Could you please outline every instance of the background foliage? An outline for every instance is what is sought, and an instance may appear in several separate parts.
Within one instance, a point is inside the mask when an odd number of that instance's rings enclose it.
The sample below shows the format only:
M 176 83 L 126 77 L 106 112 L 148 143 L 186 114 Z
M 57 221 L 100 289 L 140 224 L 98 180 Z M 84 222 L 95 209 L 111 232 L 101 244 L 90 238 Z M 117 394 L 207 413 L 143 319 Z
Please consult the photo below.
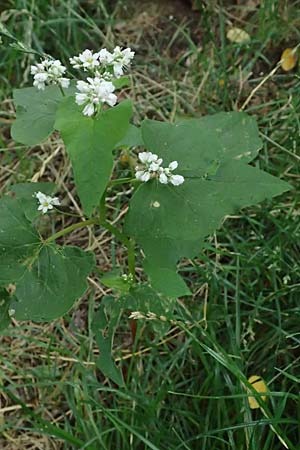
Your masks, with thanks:
M 155 321 L 130 323 L 124 315 L 117 337 L 115 357 L 121 364 L 126 388 L 118 389 L 95 370 L 98 354 L 93 340 L 97 330 L 93 324 L 95 305 L 112 291 L 96 278 L 90 279 L 89 294 L 74 312 L 50 325 L 16 323 L 1 338 L 0 370 L 1 394 L 1 448 L 15 450 L 22 448 L 35 449 L 200 449 L 216 450 L 231 449 L 283 449 L 278 434 L 294 449 L 299 448 L 299 420 L 299 188 L 299 64 L 292 72 L 283 72 L 280 67 L 252 96 L 245 109 L 257 118 L 265 148 L 254 162 L 258 167 L 293 184 L 296 190 L 261 206 L 245 210 L 229 218 L 218 233 L 206 243 L 204 255 L 182 264 L 180 273 L 194 293 L 194 297 L 177 307 L 188 323 L 184 328 L 175 322 L 165 338 L 158 333 Z M 284 49 L 299 44 L 299 1 L 254 0 L 242 2 L 224 1 L 189 2 L 181 0 L 147 1 L 48 1 L 1 1 L 1 22 L 21 41 L 37 50 L 53 54 L 63 61 L 87 47 L 96 48 L 124 43 L 136 51 L 133 90 L 124 90 L 124 97 L 133 97 L 137 123 L 145 114 L 150 119 L 165 120 L 240 109 L 251 93 L 276 66 Z M 1 150 L 0 189 L 3 194 L 13 183 L 31 180 L 55 181 L 66 194 L 67 201 L 80 214 L 68 162 L 61 141 L 55 136 L 39 147 L 16 145 L 10 136 L 10 126 L 13 121 L 12 88 L 30 85 L 29 67 L 34 58 L 6 45 L 12 40 L 3 37 L 0 62 L 1 112 Z M 59 243 L 83 246 L 97 252 L 97 261 L 103 272 L 122 265 L 123 252 L 104 229 L 97 235 L 87 230 L 77 230 Z M 250 411 L 242 381 L 253 374 L 258 374 L 267 381 L 271 394 L 264 415 L 261 409 Z M 125 214 L 129 192 L 121 189 L 111 194 L 109 209 L 112 221 Z M 227 28 L 239 26 L 249 33 L 251 40 L 242 46 L 226 39 Z M 129 158 L 123 153 L 115 168 L 116 172 L 126 169 Z M 50 226 L 45 217 L 45 230 Z

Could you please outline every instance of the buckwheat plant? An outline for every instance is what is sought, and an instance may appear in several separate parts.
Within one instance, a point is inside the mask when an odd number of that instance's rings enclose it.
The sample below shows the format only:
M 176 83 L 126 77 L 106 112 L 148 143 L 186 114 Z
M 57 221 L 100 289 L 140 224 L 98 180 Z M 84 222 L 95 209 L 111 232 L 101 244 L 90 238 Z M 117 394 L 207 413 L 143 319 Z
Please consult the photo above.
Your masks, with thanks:
M 204 241 L 221 225 L 224 218 L 243 207 L 255 204 L 280 194 L 290 188 L 288 184 L 249 164 L 255 159 L 262 145 L 254 118 L 240 112 L 224 112 L 199 118 L 186 119 L 171 123 L 144 119 L 139 126 L 133 125 L 132 103 L 119 92 L 129 81 L 125 74 L 133 63 L 134 52 L 129 48 L 118 47 L 111 51 L 104 49 L 94 52 L 88 49 L 70 59 L 68 68 L 59 61 L 49 57 L 32 65 L 33 87 L 14 90 L 16 118 L 11 131 L 14 140 L 28 146 L 35 146 L 46 140 L 53 132 L 58 133 L 63 141 L 72 166 L 77 195 L 84 215 L 78 219 L 69 206 L 62 186 L 47 182 L 21 183 L 14 185 L 0 200 L 0 248 L 1 328 L 7 326 L 11 320 L 46 322 L 65 315 L 87 291 L 87 278 L 93 271 L 103 284 L 111 289 L 112 295 L 102 298 L 93 321 L 93 328 L 100 353 L 97 365 L 109 379 L 120 385 L 123 381 L 120 368 L 116 367 L 111 355 L 113 337 L 122 312 L 134 318 L 162 317 L 160 333 L 176 318 L 177 299 L 193 294 L 193 285 L 188 286 L 178 272 L 177 264 L 184 258 L 200 257 Z M 65 246 L 63 237 L 74 230 L 88 226 L 108 230 L 126 253 L 126 265 L 106 274 L 97 263 L 93 253 L 75 246 Z M 125 217 L 113 224 L 108 210 L 106 197 L 123 185 L 129 186 L 131 192 Z M 119 163 L 125 152 L 128 165 Z M 145 272 L 136 271 L 136 260 Z M 63 216 L 71 223 L 63 228 Z M 159 321 L 152 320 L 153 326 L 158 326 Z

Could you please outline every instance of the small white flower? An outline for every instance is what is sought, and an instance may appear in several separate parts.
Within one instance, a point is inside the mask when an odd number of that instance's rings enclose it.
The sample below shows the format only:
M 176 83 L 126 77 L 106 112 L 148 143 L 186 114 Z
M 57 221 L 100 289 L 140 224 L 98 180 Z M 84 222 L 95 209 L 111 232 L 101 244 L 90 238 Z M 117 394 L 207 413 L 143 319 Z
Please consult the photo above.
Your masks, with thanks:
M 51 60 L 49 61 L 48 62 L 48 69 L 49 73 L 53 75 L 55 77 L 61 77 L 66 71 L 66 67 L 63 66 L 59 60 Z
M 184 181 L 184 177 L 180 175 L 171 175 L 169 179 L 170 183 L 174 185 L 174 186 L 178 186 L 182 184 Z
M 100 99 L 103 103 L 106 103 L 110 105 L 110 106 L 114 106 L 116 104 L 117 100 L 117 96 L 113 93 L 115 89 L 115 87 L 112 82 L 103 80 L 101 80 L 98 90 Z
M 140 180 L 142 175 L 143 175 L 144 171 L 145 170 L 139 170 L 138 166 L 134 169 L 136 169 L 135 175 L 136 179 Z
M 45 89 L 45 85 L 58 84 L 64 88 L 68 88 L 70 83 L 70 79 L 63 77 L 63 76 L 66 71 L 66 67 L 62 65 L 60 61 L 58 60 L 45 59 L 40 63 L 31 66 L 31 74 L 33 75 L 34 79 L 33 85 L 41 90 Z
M 33 76 L 34 75 L 38 72 L 39 68 L 40 65 L 41 67 L 41 64 L 36 64 L 38 65 L 31 65 L 31 68 L 30 72 Z
M 138 156 L 141 162 L 145 164 L 157 161 L 158 159 L 158 155 L 154 154 L 151 152 L 140 152 Z
M 48 80 L 48 76 L 46 73 L 42 73 L 36 73 L 34 76 L 33 86 L 37 87 L 40 90 L 44 90 L 47 82 Z
M 161 174 L 160 172 L 159 179 L 160 183 L 165 184 L 169 183 L 168 182 L 168 178 L 166 174 L 164 173 L 166 172 L 162 172 Z
M 118 46 L 116 46 L 113 52 L 113 69 L 115 77 L 117 78 L 121 77 L 124 73 L 123 68 L 124 68 L 128 67 L 131 63 L 132 59 L 134 58 L 135 52 L 130 49 L 131 48 L 126 48 L 123 50 Z
M 123 65 L 124 64 L 116 62 L 118 63 L 114 63 L 113 69 L 114 71 L 114 75 L 117 79 L 118 78 L 122 77 L 124 73 L 123 69 Z
M 178 161 L 172 161 L 167 168 L 160 167 L 163 162 L 163 159 L 158 157 L 158 155 L 151 152 L 140 152 L 138 156 L 139 159 L 144 166 L 143 170 L 138 165 L 136 168 L 136 178 L 141 181 L 146 182 L 150 180 L 150 178 L 157 178 L 161 184 L 168 184 L 170 183 L 175 186 L 178 186 L 184 182 L 184 177 L 180 175 L 173 175 L 172 171 L 178 167 Z
M 121 52 L 123 56 L 123 62 L 124 66 L 128 66 L 131 62 L 134 57 L 135 53 L 135 52 L 130 49 L 132 48 L 126 48 Z
M 141 181 L 145 182 L 149 181 L 149 180 L 151 176 L 150 172 L 146 171 L 142 174 L 142 175 L 140 179 L 141 179 Z
M 152 156 L 152 153 L 148 152 L 140 152 L 138 156 L 139 160 L 143 163 L 147 163 L 149 160 L 149 155 L 151 154 Z
M 178 166 L 178 162 L 176 161 L 172 161 L 169 165 L 169 169 L 172 171 L 176 169 Z
M 85 71 L 92 71 L 100 65 L 100 63 L 98 59 L 99 57 L 99 53 L 93 53 L 93 51 L 86 49 L 81 53 L 77 56 L 75 56 L 69 59 L 72 66 L 76 69 L 82 69 Z
M 41 210 L 43 214 L 47 213 L 49 209 L 50 210 L 53 209 L 53 206 L 59 206 L 60 204 L 60 202 L 58 198 L 49 196 L 39 191 L 32 196 L 36 197 L 39 203 L 38 209 L 40 212 Z
M 92 72 L 94 76 L 101 78 L 109 82 L 114 77 L 118 78 L 122 76 L 125 68 L 129 66 L 134 56 L 134 53 L 129 47 L 122 50 L 118 45 L 111 54 L 105 47 L 98 52 L 92 53 L 94 52 L 88 49 L 85 50 L 77 56 L 70 58 L 71 65 L 76 69 L 81 69 Z
M 60 78 L 60 84 L 62 88 L 68 88 L 70 84 L 70 79 L 66 78 L 62 78 L 64 77 Z
M 80 69 L 81 67 L 81 62 L 78 56 L 74 56 L 74 57 L 69 58 L 69 61 L 72 66 L 76 69 Z
M 167 168 L 163 168 L 160 172 L 159 179 L 159 181 L 163 184 L 171 183 L 172 185 L 177 186 L 181 185 L 184 181 L 184 177 L 180 175 L 173 175 L 173 170 L 177 169 L 178 165 L 178 161 L 172 161 Z
M 114 58 L 113 54 L 109 52 L 106 48 L 104 48 L 100 50 L 98 54 L 99 56 L 99 60 L 101 64 L 105 66 L 108 65 L 112 64 Z
M 34 193 L 33 196 L 34 197 L 36 197 L 39 201 L 39 202 L 43 201 L 43 200 L 46 196 L 46 195 L 39 191 L 39 192 Z
M 149 166 L 149 170 L 152 172 L 157 172 L 159 170 L 161 163 L 162 165 L 163 160 L 160 158 L 161 159 L 157 159 L 155 162 L 151 162 Z
M 137 179 L 141 181 L 145 182 L 149 181 L 151 175 L 150 172 L 142 170 L 137 170 L 135 174 L 136 178 Z
M 76 85 L 78 90 L 81 92 L 85 93 L 89 93 L 91 88 L 90 84 L 84 81 L 80 80 L 81 81 L 77 81 L 77 85 Z
M 83 110 L 83 114 L 90 117 L 91 116 L 95 113 L 95 107 L 92 103 L 88 103 Z
M 117 102 L 117 97 L 114 93 L 115 87 L 112 82 L 104 80 L 98 77 L 92 78 L 88 76 L 87 82 L 83 81 L 77 81 L 77 87 L 78 91 L 75 95 L 75 100 L 78 105 L 85 105 L 83 112 L 84 115 L 91 116 L 98 110 L 97 106 L 101 103 L 106 103 L 110 106 L 114 106 Z

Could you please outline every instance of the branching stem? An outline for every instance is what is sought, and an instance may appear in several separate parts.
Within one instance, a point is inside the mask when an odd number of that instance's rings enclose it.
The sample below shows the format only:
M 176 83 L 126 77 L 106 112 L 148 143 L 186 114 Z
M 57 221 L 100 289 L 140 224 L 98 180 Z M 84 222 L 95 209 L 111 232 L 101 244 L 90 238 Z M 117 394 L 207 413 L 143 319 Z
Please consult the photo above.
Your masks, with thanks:
M 81 221 L 71 225 L 55 233 L 44 241 L 46 245 L 64 236 L 69 233 L 73 232 L 74 230 L 92 225 L 100 225 L 111 233 L 123 244 L 127 247 L 128 255 L 128 269 L 134 280 L 135 278 L 135 243 L 133 239 L 130 239 L 117 228 L 106 220 L 106 206 L 105 202 L 106 196 L 106 191 L 102 196 L 99 208 L 100 217 L 96 217 Z

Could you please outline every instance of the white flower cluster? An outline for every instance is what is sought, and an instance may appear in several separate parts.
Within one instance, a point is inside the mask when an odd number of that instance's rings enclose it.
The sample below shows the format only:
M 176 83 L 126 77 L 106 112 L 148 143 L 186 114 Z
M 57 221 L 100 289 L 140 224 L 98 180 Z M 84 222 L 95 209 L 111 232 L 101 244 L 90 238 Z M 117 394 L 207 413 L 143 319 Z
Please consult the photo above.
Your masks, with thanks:
M 114 106 L 117 102 L 117 96 L 114 94 L 115 86 L 112 82 L 113 78 L 120 78 L 124 73 L 124 69 L 130 65 L 135 53 L 129 48 L 121 49 L 118 45 L 111 54 L 105 47 L 96 53 L 88 49 L 85 50 L 77 56 L 70 58 L 70 62 L 73 67 L 90 73 L 91 76 L 84 81 L 77 81 L 77 91 L 75 95 L 75 100 L 78 105 L 83 106 L 83 114 L 87 116 L 92 116 L 100 110 L 102 104 L 106 103 L 110 106 Z M 41 63 L 31 66 L 31 73 L 34 77 L 33 85 L 39 89 L 45 89 L 45 85 L 57 84 L 64 88 L 68 88 L 71 81 L 63 76 L 67 69 L 63 66 L 59 60 L 44 59 Z
M 60 202 L 58 198 L 45 195 L 45 194 L 39 191 L 40 192 L 34 193 L 34 195 L 32 196 L 36 197 L 39 203 L 38 209 L 40 212 L 41 210 L 43 214 L 47 213 L 49 209 L 50 210 L 53 209 L 54 206 L 59 206 L 60 204 Z
M 117 97 L 114 93 L 115 87 L 111 80 L 114 78 L 120 78 L 124 73 L 124 68 L 129 66 L 134 56 L 134 52 L 129 48 L 122 50 L 118 45 L 111 54 L 106 48 L 94 53 L 91 50 L 87 49 L 77 56 L 70 58 L 70 62 L 73 67 L 77 69 L 81 69 L 92 73 L 94 77 L 88 77 L 86 81 L 77 81 L 77 91 L 75 97 L 77 105 L 84 105 L 83 114 L 87 116 L 91 116 L 95 114 L 103 103 L 113 106 L 117 103 Z
M 135 53 L 129 47 L 123 50 L 117 45 L 111 54 L 106 48 L 100 50 L 99 52 L 93 53 L 91 50 L 87 49 L 77 56 L 70 58 L 71 65 L 76 69 L 82 69 L 85 71 L 90 71 L 95 73 L 96 75 L 101 76 L 105 79 L 111 79 L 113 76 L 117 78 L 121 77 L 124 73 L 124 69 L 130 65 Z
M 77 105 L 85 105 L 83 110 L 83 114 L 87 116 L 91 116 L 97 111 L 98 105 L 102 103 L 106 103 L 110 106 L 114 106 L 117 101 L 117 97 L 114 93 L 115 87 L 112 82 L 102 79 L 98 77 L 92 78 L 88 77 L 87 82 L 83 81 L 78 81 L 76 86 L 79 92 L 76 92 L 75 98 Z
M 159 156 L 150 152 L 141 152 L 138 156 L 143 166 L 142 171 L 139 166 L 136 167 L 136 171 L 135 175 L 137 179 L 143 182 L 147 182 L 152 178 L 158 178 L 159 182 L 163 184 L 167 184 L 170 183 L 175 186 L 181 185 L 184 181 L 184 177 L 180 175 L 175 175 L 172 173 L 178 166 L 178 161 L 172 161 L 167 168 L 160 167 L 163 162 L 163 159 L 158 157 Z
M 59 60 L 46 59 L 39 63 L 31 66 L 31 73 L 34 77 L 33 85 L 41 90 L 45 89 L 45 85 L 57 84 L 64 88 L 68 88 L 70 83 L 70 79 L 63 77 L 63 76 L 67 69 L 63 66 Z

